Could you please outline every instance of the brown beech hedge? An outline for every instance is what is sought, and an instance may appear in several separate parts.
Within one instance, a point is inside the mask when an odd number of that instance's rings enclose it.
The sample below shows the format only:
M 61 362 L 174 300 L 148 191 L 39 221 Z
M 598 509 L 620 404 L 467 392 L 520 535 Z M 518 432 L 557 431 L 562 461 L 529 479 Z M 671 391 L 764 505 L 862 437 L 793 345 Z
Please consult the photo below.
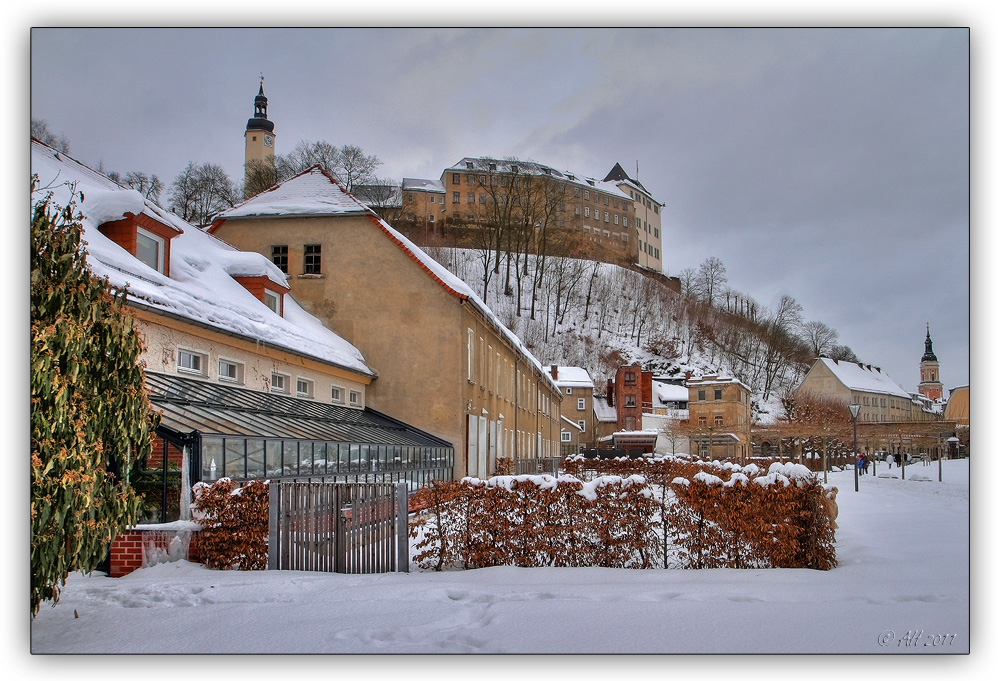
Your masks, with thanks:
M 269 511 L 268 500 L 268 485 L 266 481 L 253 481 L 240 486 L 228 478 L 222 478 L 212 484 L 198 483 L 193 486 L 194 501 L 192 505 L 195 520 L 202 526 L 198 536 L 199 552 L 206 566 L 213 569 L 267 570 L 268 551 L 267 547 Z
M 799 464 L 772 462 L 765 473 L 761 466 L 685 460 L 669 457 L 599 460 L 570 457 L 564 461 L 565 476 L 496 476 L 485 481 L 469 477 L 457 482 L 438 482 L 415 493 L 414 506 L 427 509 L 411 526 L 418 566 L 430 569 L 479 568 L 493 565 L 716 568 L 793 568 L 830 569 L 836 566 L 832 512 L 836 490 L 826 490 L 809 470 Z

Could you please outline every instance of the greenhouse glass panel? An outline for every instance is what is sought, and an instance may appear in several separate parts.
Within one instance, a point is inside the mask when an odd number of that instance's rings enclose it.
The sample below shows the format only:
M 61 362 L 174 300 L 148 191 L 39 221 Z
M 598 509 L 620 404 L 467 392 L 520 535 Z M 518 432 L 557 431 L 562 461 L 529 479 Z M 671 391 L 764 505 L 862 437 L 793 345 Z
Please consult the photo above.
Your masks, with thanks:
M 246 474 L 247 478 L 261 478 L 266 476 L 264 456 L 265 450 L 264 440 L 257 438 L 251 438 L 247 440 L 247 470 Z
M 223 459 L 222 438 L 211 438 L 203 437 L 201 443 L 202 465 L 202 480 L 206 482 L 212 482 L 221 477 Z
M 246 469 L 246 461 L 245 438 L 225 438 L 225 477 L 241 479 L 245 477 Z
M 266 464 L 265 468 L 268 477 L 279 476 L 282 474 L 282 446 L 283 442 L 280 440 L 266 440 Z

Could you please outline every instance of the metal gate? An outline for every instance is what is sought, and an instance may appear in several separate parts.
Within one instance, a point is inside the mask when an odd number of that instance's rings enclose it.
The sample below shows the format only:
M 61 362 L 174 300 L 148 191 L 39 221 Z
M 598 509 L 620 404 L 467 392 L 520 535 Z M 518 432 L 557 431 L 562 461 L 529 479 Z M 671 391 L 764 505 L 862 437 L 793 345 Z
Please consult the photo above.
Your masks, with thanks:
M 358 574 L 389 572 L 408 572 L 409 560 L 407 513 L 408 496 L 406 483 L 359 483 L 280 481 L 271 480 L 269 506 L 269 545 L 268 569 L 318 571 Z

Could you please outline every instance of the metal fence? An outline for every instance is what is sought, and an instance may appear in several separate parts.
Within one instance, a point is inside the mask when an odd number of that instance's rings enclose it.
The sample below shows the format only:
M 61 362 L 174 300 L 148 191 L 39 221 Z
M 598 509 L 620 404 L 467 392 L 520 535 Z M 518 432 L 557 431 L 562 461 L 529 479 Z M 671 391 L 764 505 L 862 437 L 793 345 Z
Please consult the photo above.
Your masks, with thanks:
M 515 459 L 515 475 L 530 475 L 547 474 L 557 476 L 562 457 L 546 457 L 548 458 L 528 459 Z
M 270 483 L 269 550 L 268 569 L 318 571 L 358 574 L 389 572 L 409 572 L 409 555 L 407 517 L 407 483 L 348 483 L 277 480 Z

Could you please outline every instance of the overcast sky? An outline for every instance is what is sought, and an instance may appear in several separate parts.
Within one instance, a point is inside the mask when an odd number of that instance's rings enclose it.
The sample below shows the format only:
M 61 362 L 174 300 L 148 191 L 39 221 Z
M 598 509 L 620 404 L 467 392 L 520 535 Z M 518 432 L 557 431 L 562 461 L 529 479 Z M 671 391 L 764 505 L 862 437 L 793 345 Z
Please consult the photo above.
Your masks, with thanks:
M 279 155 L 303 140 L 357 145 L 382 159 L 381 177 L 440 178 L 443 170 L 466 156 L 518 157 L 601 180 L 617 161 L 663 204 L 664 270 L 671 276 L 714 255 L 726 265 L 729 285 L 771 308 L 786 293 L 803 305 L 805 319 L 829 323 L 864 362 L 880 366 L 904 388 L 915 392 L 928 321 L 945 389 L 969 383 L 969 135 L 970 33 L 964 29 L 576 29 L 339 29 L 33 29 L 30 36 L 31 115 L 69 139 L 75 159 L 110 170 L 155 173 L 168 185 L 188 162 L 221 164 L 235 181 L 242 177 L 243 135 L 262 72 Z

